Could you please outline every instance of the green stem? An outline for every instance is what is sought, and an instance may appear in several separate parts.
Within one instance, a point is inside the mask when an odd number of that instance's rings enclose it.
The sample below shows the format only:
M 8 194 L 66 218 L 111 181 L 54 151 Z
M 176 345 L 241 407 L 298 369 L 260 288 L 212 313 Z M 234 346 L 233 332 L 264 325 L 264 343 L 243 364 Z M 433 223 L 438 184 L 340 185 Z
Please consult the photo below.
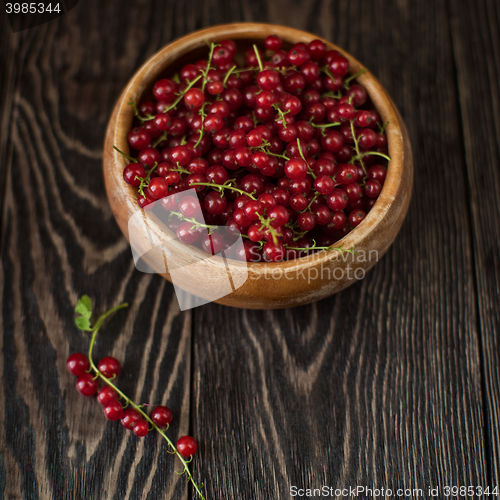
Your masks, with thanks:
M 260 71 L 263 71 L 263 67 L 259 52 L 257 47 L 254 43 L 253 47 L 254 51 L 255 52 L 259 67 Z
M 335 251 L 336 250 L 342 252 L 347 252 L 352 253 L 355 251 L 353 250 L 346 250 L 341 247 L 333 247 L 315 246 L 306 248 L 304 247 L 291 247 L 287 245 L 284 245 L 287 249 L 294 250 L 302 251 L 319 250 Z
M 195 83 L 203 77 L 203 73 L 197 77 L 191 82 L 189 84 L 180 94 L 173 104 L 172 104 L 164 111 L 165 113 L 173 109 L 174 109 L 184 96 L 187 91 L 194 86 Z
M 229 77 L 236 69 L 237 67 L 235 64 L 233 67 L 229 69 L 225 76 L 223 80 L 223 84 L 225 88 L 226 86 L 226 84 Z
M 210 230 L 215 230 L 219 227 L 218 226 L 212 225 L 208 225 L 200 222 L 193 218 L 189 218 L 184 216 L 181 212 L 173 211 L 171 211 L 170 214 L 175 215 L 184 220 L 193 224 L 192 228 L 191 229 L 194 227 L 202 227 L 206 228 Z
M 150 121 L 156 117 L 153 115 L 149 115 L 149 114 L 144 117 L 141 116 L 137 107 L 137 106 L 136 102 L 131 99 L 127 104 L 133 107 L 134 113 L 134 114 L 141 122 L 142 123 L 146 121 Z
M 375 151 L 367 151 L 369 152 L 364 152 L 362 155 L 362 157 L 369 155 L 371 155 L 380 156 L 389 161 L 392 159 L 388 156 L 382 153 Z
M 379 130 L 380 134 L 383 134 L 384 133 L 386 128 L 389 123 L 388 121 L 383 124 L 384 125 L 379 125 Z
M 110 315 L 120 309 L 128 307 L 128 303 L 123 303 L 100 316 L 92 330 L 92 336 L 88 353 L 88 357 L 91 368 L 97 376 L 103 380 L 103 382 L 113 388 L 126 403 L 126 406 L 130 406 L 140 413 L 145 420 L 166 440 L 168 444 L 181 461 L 184 467 L 184 471 L 188 476 L 188 480 L 192 483 L 200 498 L 205 499 L 199 487 L 196 483 L 189 469 L 188 463 L 186 461 L 178 451 L 171 440 L 167 436 L 152 420 L 142 409 L 141 406 L 136 404 L 129 398 L 109 379 L 102 374 L 98 369 L 95 364 L 92 356 L 94 347 L 96 343 L 98 331 L 104 320 Z
M 304 161 L 308 167 L 308 173 L 315 179 L 317 177 L 309 166 L 309 165 L 303 153 L 301 148 L 300 139 L 297 138 L 297 142 L 299 151 L 301 157 Z
M 283 112 L 278 104 L 274 104 L 273 107 L 275 109 L 278 111 L 281 121 L 282 120 L 283 127 L 285 130 L 287 126 L 286 124 L 285 115 L 289 113 L 290 111 Z
M 319 124 L 319 125 L 312 122 L 310 122 L 311 126 L 318 128 L 325 128 L 337 126 L 341 125 L 341 123 L 340 122 L 336 122 L 328 124 Z
M 154 148 L 161 142 L 166 139 L 168 134 L 167 131 L 165 131 L 152 143 L 152 147 Z
M 256 199 L 253 195 L 242 190 L 226 184 L 222 185 L 212 183 L 194 182 L 196 183 L 191 183 L 190 186 L 198 186 L 196 185 L 205 186 L 216 188 L 220 190 L 227 189 L 234 191 L 247 196 L 253 200 L 256 201 Z
M 144 195 L 144 189 L 148 187 L 151 173 L 157 168 L 158 164 L 159 163 L 155 163 L 153 167 L 149 170 L 147 172 L 146 177 L 142 178 L 136 176 L 137 179 L 140 179 L 140 184 L 138 187 L 138 191 L 143 197 Z
M 126 158 L 133 162 L 134 163 L 139 163 L 137 159 L 130 156 L 126 154 L 115 146 L 114 144 L 113 147 L 113 148 L 122 155 Z
M 346 89 L 349 89 L 349 86 L 350 82 L 363 74 L 367 72 L 367 69 L 363 69 L 346 79 L 343 84 Z
M 215 43 L 211 43 L 210 46 L 209 56 L 207 61 L 207 65 L 203 73 L 202 91 L 204 92 L 207 81 L 208 73 L 211 68 L 211 64 L 213 56 L 214 48 L 218 45 Z
M 359 147 L 358 140 L 355 135 L 354 122 L 354 120 L 350 120 L 350 125 L 352 137 L 355 145 L 355 149 L 357 154 L 357 158 L 359 161 L 366 177 L 367 173 L 367 172 L 362 159 L 362 156 L 360 152 Z

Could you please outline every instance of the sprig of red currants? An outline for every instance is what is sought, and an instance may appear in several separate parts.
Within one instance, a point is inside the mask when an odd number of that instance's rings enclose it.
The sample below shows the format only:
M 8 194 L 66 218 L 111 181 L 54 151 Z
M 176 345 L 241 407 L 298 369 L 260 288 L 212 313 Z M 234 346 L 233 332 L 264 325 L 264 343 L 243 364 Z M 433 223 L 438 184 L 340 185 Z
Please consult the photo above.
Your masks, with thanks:
M 156 81 L 152 89 L 153 99 L 130 103 L 134 108 L 135 122 L 127 137 L 130 147 L 138 152 L 136 157 L 123 154 L 130 160 L 123 173 L 125 181 L 138 189 L 138 205 L 147 210 L 157 202 L 170 213 L 168 224 L 182 242 L 199 246 L 209 253 L 233 248 L 228 257 L 250 261 L 277 261 L 293 259 L 321 249 L 343 249 L 332 245 L 362 222 L 380 194 L 386 177 L 386 166 L 374 163 L 377 156 L 389 161 L 385 128 L 362 86 L 353 82 L 366 70 L 349 75 L 349 61 L 336 50 L 329 50 L 321 40 L 296 44 L 285 52 L 281 38 L 274 35 L 265 38 L 265 53 L 255 45 L 246 49 L 242 68 L 236 63 L 237 47 L 231 39 L 209 44 L 208 59 L 185 65 L 177 75 Z M 243 242 L 235 248 L 231 236 L 243 236 Z M 223 237 L 217 227 L 228 226 Z M 196 189 L 196 196 L 186 190 Z
M 76 382 L 76 388 L 80 394 L 89 397 L 94 396 L 97 392 L 97 400 L 103 407 L 105 416 L 108 420 L 115 421 L 120 420 L 122 425 L 133 432 L 138 437 L 145 437 L 150 430 L 156 430 L 167 442 L 170 449 L 169 453 L 176 454 L 183 464 L 184 470 L 179 474 L 186 474 L 201 499 L 206 500 L 201 491 L 203 485 L 199 485 L 195 482 L 188 465 L 197 449 L 197 442 L 190 436 L 184 436 L 178 439 L 176 447 L 165 433 L 173 418 L 172 412 L 168 407 L 159 405 L 154 408 L 150 416 L 144 411 L 145 405 L 136 404 L 121 391 L 112 381 L 121 373 L 121 364 L 116 358 L 109 356 L 103 358 L 95 365 L 92 354 L 97 338 L 98 331 L 105 319 L 115 312 L 123 308 L 128 307 L 127 303 L 120 304 L 100 316 L 92 328 L 90 321 L 92 314 L 92 300 L 85 294 L 78 301 L 75 311 L 79 316 L 74 321 L 80 330 L 92 333 L 88 354 L 76 353 L 69 356 L 66 363 L 68 371 L 77 377 Z M 105 385 L 99 389 L 98 379 L 103 381 Z

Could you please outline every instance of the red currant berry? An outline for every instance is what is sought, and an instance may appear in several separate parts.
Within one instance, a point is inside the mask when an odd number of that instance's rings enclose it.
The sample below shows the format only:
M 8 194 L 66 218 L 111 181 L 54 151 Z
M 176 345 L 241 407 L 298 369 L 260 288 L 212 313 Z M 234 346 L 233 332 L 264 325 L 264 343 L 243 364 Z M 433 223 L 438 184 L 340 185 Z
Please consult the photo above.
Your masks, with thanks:
M 188 436 L 184 436 L 179 438 L 176 446 L 178 451 L 183 457 L 188 458 L 192 456 L 196 452 L 197 448 L 197 444 L 194 438 Z
M 276 35 L 271 35 L 266 38 L 264 42 L 265 48 L 269 50 L 274 51 L 280 50 L 282 43 L 281 39 Z
M 141 150 L 145 148 L 149 147 L 151 140 L 151 136 L 148 131 L 141 127 L 136 127 L 129 132 L 128 137 L 128 142 L 131 147 L 137 150 Z
M 175 96 L 176 88 L 176 84 L 172 81 L 168 79 L 163 79 L 156 82 L 153 88 L 153 94 L 155 98 L 159 101 L 170 102 L 174 100 Z
M 275 71 L 270 69 L 266 69 L 258 73 L 256 80 L 257 84 L 261 89 L 271 91 L 277 88 L 280 82 L 279 74 Z
M 137 422 L 142 420 L 142 416 L 139 412 L 132 408 L 129 408 L 124 411 L 122 416 L 121 419 L 121 424 L 126 428 L 130 430 L 132 430 L 134 426 Z
M 244 212 L 248 218 L 248 219 L 253 220 L 257 220 L 259 217 L 259 215 L 263 215 L 264 211 L 265 208 L 263 204 L 257 201 L 250 201 L 245 204 L 243 208 Z
M 220 233 L 216 231 L 212 231 L 210 234 L 206 234 L 202 236 L 201 243 L 202 249 L 207 253 L 213 255 L 217 255 L 225 246 L 225 242 L 223 237 Z M 230 216 L 225 219 L 229 220 Z
M 376 145 L 376 134 L 373 130 L 369 128 L 365 128 L 360 131 L 357 137 L 359 146 L 364 149 L 369 149 Z
M 140 420 L 136 422 L 135 423 L 132 429 L 135 435 L 139 437 L 143 437 L 146 436 L 149 430 L 149 426 L 147 422 L 144 420 Z
M 367 174 L 370 180 L 371 179 L 376 180 L 381 184 L 383 184 L 385 180 L 387 171 L 386 172 L 386 168 L 381 165 L 373 165 L 368 169 Z
M 269 241 L 264 245 L 263 249 L 263 253 L 264 257 L 267 261 L 274 262 L 278 262 L 283 260 L 285 255 L 285 250 L 283 244 L 278 241 L 276 245 L 273 241 Z
M 371 198 L 377 198 L 381 192 L 382 186 L 379 181 L 378 181 L 374 179 L 371 179 L 366 182 L 364 189 L 365 195 Z
M 204 130 L 208 133 L 213 133 L 220 130 L 223 126 L 224 123 L 223 120 L 219 114 L 209 114 L 204 120 L 203 124 L 204 128 Z
M 351 212 L 348 219 L 351 226 L 355 227 L 359 225 L 362 221 L 365 218 L 366 214 L 363 210 L 358 209 Z
M 105 405 L 104 410 L 105 417 L 109 420 L 113 421 L 120 420 L 123 414 L 123 408 L 119 401 L 112 399 Z
M 163 428 L 167 426 L 167 425 L 171 423 L 173 417 L 172 413 L 168 407 L 164 406 L 157 406 L 153 411 L 151 417 L 152 420 L 158 427 Z
M 356 115 L 354 119 L 354 126 L 363 128 L 367 127 L 371 124 L 372 120 L 372 116 L 370 112 L 371 111 L 361 110 L 356 112 Z
M 204 102 L 205 98 L 203 93 L 200 89 L 192 88 L 186 92 L 184 96 L 184 102 L 187 109 L 191 109 L 200 108 Z
M 124 168 L 123 174 L 124 180 L 130 185 L 135 186 L 139 186 L 141 181 L 139 178 L 145 178 L 145 170 L 143 166 L 139 163 L 131 163 Z
M 346 97 L 351 97 L 351 102 L 353 106 L 357 108 L 361 106 L 366 102 L 367 96 L 366 90 L 361 86 L 357 84 L 353 84 L 346 93 Z
M 147 193 L 154 199 L 160 199 L 168 195 L 168 184 L 166 180 L 162 177 L 155 177 L 150 179 L 148 188 Z
M 181 241 L 185 243 L 190 244 L 194 243 L 200 236 L 200 232 L 194 228 L 193 230 L 193 224 L 190 222 L 184 222 L 179 225 L 176 232 L 178 237 Z
M 217 95 L 221 94 L 224 90 L 224 86 L 222 82 L 218 81 L 212 81 L 207 84 L 206 88 L 209 94 L 213 95 Z
M 285 173 L 288 178 L 292 180 L 300 180 L 304 178 L 307 174 L 308 170 L 308 166 L 306 162 L 301 158 L 291 158 L 286 164 L 285 169 Z
M 342 148 L 344 144 L 344 137 L 340 132 L 336 131 L 329 131 L 322 137 L 321 142 L 322 147 L 327 151 L 334 153 L 339 152 Z
M 320 205 L 313 210 L 315 219 L 316 219 L 316 224 L 320 225 L 324 225 L 328 224 L 331 220 L 331 215 L 330 211 L 328 207 L 324 205 Z
M 67 358 L 66 366 L 69 372 L 76 376 L 82 375 L 88 370 L 89 366 L 89 360 L 84 354 L 80 353 L 75 353 L 71 355 Z
M 106 385 L 105 386 L 101 388 L 98 392 L 97 397 L 98 402 L 103 406 L 107 406 L 106 405 L 109 401 L 114 400 L 118 398 L 118 394 L 116 390 L 110 386 Z
M 312 59 L 322 59 L 326 52 L 326 46 L 324 42 L 316 39 L 316 40 L 311 41 L 308 46 L 309 52 L 311 56 Z
M 323 175 L 316 178 L 314 182 L 314 185 L 318 193 L 322 195 L 327 195 L 332 192 L 335 186 L 334 182 L 330 176 Z
M 297 218 L 297 223 L 299 226 L 303 231 L 308 231 L 312 230 L 315 226 L 316 225 L 316 221 L 313 215 L 309 212 L 305 212 L 300 214 Z
M 205 176 L 208 182 L 212 182 L 216 184 L 223 184 L 227 181 L 229 177 L 226 169 L 219 165 L 212 165 L 205 171 Z
M 97 391 L 98 387 L 98 383 L 96 379 L 89 373 L 84 373 L 77 378 L 76 383 L 76 388 L 81 395 L 88 396 L 93 396 Z
M 117 377 L 121 371 L 121 364 L 116 358 L 109 356 L 102 358 L 99 362 L 97 366 L 98 370 L 107 378 L 112 378 L 113 376 Z
M 271 209 L 268 213 L 269 218 L 272 219 L 272 225 L 276 227 L 280 227 L 288 223 L 289 217 L 287 209 L 281 205 L 277 205 Z
M 204 206 L 208 213 L 213 215 L 217 215 L 222 213 L 226 210 L 227 206 L 227 198 L 216 191 L 211 191 L 206 197 L 204 201 Z
M 302 194 L 298 193 L 290 197 L 290 207 L 298 212 L 299 212 L 305 209 L 309 203 L 306 197 Z
M 198 199 L 191 195 L 186 195 L 180 200 L 179 205 L 179 211 L 186 217 L 191 218 L 195 217 L 201 213 L 201 208 Z
M 339 211 L 345 209 L 349 201 L 346 193 L 341 189 L 335 188 L 326 198 L 326 203 L 328 207 L 334 211 Z
M 335 57 L 330 61 L 328 65 L 329 69 L 333 76 L 338 77 L 342 77 L 347 73 L 349 68 L 349 64 L 348 60 L 344 57 L 339 55 Z
M 347 164 L 340 167 L 335 175 L 335 179 L 336 183 L 341 184 L 349 184 L 356 181 L 358 177 L 358 171 L 355 165 Z
M 169 157 L 170 161 L 175 164 L 178 163 L 182 166 L 188 164 L 191 158 L 191 154 L 187 146 L 183 145 L 179 145 L 172 148 L 170 152 Z

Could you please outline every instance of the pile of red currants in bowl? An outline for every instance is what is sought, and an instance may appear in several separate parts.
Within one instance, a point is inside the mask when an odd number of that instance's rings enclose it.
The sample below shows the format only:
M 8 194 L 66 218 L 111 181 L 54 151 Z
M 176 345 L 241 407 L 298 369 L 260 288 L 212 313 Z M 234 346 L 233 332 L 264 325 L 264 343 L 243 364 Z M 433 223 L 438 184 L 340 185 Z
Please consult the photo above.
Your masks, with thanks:
M 293 259 L 321 249 L 329 249 L 363 220 L 378 198 L 386 177 L 388 151 L 385 127 L 362 86 L 354 82 L 363 72 L 349 75 L 349 61 L 336 50 L 328 50 L 323 41 L 315 40 L 308 44 L 298 43 L 285 52 L 281 39 L 273 34 L 265 39 L 263 48 L 249 46 L 241 54 L 232 40 L 225 40 L 210 44 L 208 57 L 193 64 L 186 64 L 177 74 L 156 81 L 152 90 L 153 99 L 130 103 L 135 113 L 133 126 L 127 135 L 132 154 L 121 153 L 130 160 L 122 175 L 127 183 L 137 188 L 138 205 L 149 210 L 156 202 L 169 212 L 168 225 L 182 242 L 196 245 L 212 255 L 232 247 L 230 258 L 255 262 L 274 262 Z M 230 238 L 241 235 L 242 241 L 236 248 Z

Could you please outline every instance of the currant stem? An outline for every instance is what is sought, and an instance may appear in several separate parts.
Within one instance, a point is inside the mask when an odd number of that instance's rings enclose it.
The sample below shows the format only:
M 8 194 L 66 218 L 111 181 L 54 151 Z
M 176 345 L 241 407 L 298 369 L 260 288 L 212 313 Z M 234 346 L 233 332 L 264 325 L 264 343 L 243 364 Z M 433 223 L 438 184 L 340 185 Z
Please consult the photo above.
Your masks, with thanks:
M 163 112 L 167 112 L 173 109 L 174 109 L 184 96 L 187 91 L 194 86 L 195 83 L 203 77 L 203 73 L 197 77 L 191 82 L 189 84 L 179 95 L 172 105 L 171 105 Z
M 242 190 L 226 184 L 222 185 L 212 183 L 194 182 L 196 183 L 191 183 L 190 186 L 205 186 L 217 188 L 220 190 L 225 189 L 229 189 L 239 193 L 247 196 L 253 200 L 256 201 L 256 199 L 253 195 Z
M 160 143 L 167 138 L 168 134 L 167 131 L 165 131 L 152 143 L 152 147 L 154 148 Z
M 369 152 L 364 152 L 362 155 L 362 157 L 369 155 L 371 155 L 380 156 L 389 161 L 392 159 L 389 156 L 379 152 L 375 151 L 367 151 Z
M 367 68 L 363 69 L 346 79 L 343 84 L 346 89 L 349 89 L 350 82 L 363 74 L 367 72 Z
M 157 168 L 158 164 L 156 161 L 154 165 L 150 170 L 147 171 L 146 177 L 142 178 L 136 176 L 136 178 L 140 179 L 140 184 L 138 187 L 138 191 L 143 197 L 144 195 L 144 189 L 148 187 L 149 185 L 149 181 L 151 173 Z
M 315 180 L 317 176 L 314 173 L 307 162 L 301 148 L 300 140 L 301 139 L 297 138 L 297 142 L 299 151 L 301 157 L 307 165 L 308 167 L 308 172 Z
M 225 88 L 226 86 L 226 84 L 229 77 L 236 69 L 237 67 L 235 64 L 233 67 L 229 69 L 225 76 L 223 80 L 223 84 Z
M 145 118 L 141 116 L 137 107 L 137 103 L 131 99 L 130 99 L 128 103 L 126 103 L 132 107 L 134 111 L 134 115 L 142 122 L 149 121 L 155 118 L 155 117 L 156 116 L 147 114 Z
M 350 120 L 350 125 L 352 137 L 354 142 L 355 148 L 357 154 L 356 159 L 358 159 L 365 175 L 366 177 L 367 173 L 367 172 L 363 162 L 362 157 L 363 156 L 360 152 L 359 147 L 358 140 L 355 135 L 354 122 L 354 120 Z
M 176 448 L 173 443 L 169 438 L 152 420 L 142 409 L 141 405 L 137 405 L 129 398 L 109 379 L 100 372 L 94 362 L 92 356 L 98 333 L 100 327 L 106 318 L 118 310 L 123 308 L 128 307 L 128 303 L 123 303 L 108 311 L 99 317 L 95 325 L 92 329 L 92 336 L 88 353 L 88 357 L 92 370 L 95 372 L 96 376 L 102 379 L 104 383 L 113 388 L 124 401 L 142 415 L 143 418 L 150 424 L 152 428 L 159 432 L 162 437 L 164 438 L 183 464 L 185 470 L 181 473 L 187 473 L 188 479 L 193 485 L 201 499 L 206 500 L 195 481 L 189 469 L 188 464 Z
M 205 224 L 200 222 L 195 219 L 186 217 L 180 212 L 175 211 L 171 211 L 173 212 L 169 212 L 173 215 L 177 215 L 180 218 L 188 222 L 191 222 L 193 225 L 191 229 L 194 227 L 202 227 L 206 228 L 210 230 L 215 230 L 219 227 L 218 226 L 210 225 Z
M 257 47 L 258 46 L 254 44 L 253 47 L 258 63 L 260 71 L 263 71 L 263 67 L 259 52 Z
M 328 124 L 319 124 L 319 125 L 312 122 L 310 122 L 310 125 L 316 128 L 325 128 L 337 126 L 341 125 L 341 123 L 340 122 L 336 122 Z
M 139 163 L 137 159 L 130 156 L 126 154 L 114 145 L 113 144 L 113 148 L 122 155 L 126 158 L 133 162 L 134 163 Z

